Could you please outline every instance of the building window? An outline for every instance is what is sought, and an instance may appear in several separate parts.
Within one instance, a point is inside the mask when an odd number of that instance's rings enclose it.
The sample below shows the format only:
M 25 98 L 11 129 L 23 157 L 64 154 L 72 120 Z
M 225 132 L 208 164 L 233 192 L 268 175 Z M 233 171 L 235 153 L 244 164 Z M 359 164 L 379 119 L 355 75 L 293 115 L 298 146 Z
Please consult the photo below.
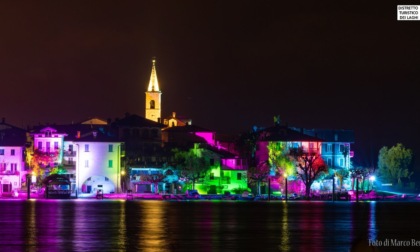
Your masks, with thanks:
M 342 144 L 339 145 L 340 152 L 344 152 L 344 145 Z
M 311 151 L 314 147 L 314 143 L 313 142 L 309 142 L 309 148 Z
M 332 165 L 332 160 L 333 159 L 329 158 L 327 160 L 327 165 L 331 167 Z
M 340 158 L 339 161 L 340 167 L 343 167 L 344 165 L 344 159 Z
M 42 143 L 40 140 L 38 143 L 38 149 L 41 150 L 42 150 Z
M 108 163 L 108 168 L 112 168 L 113 166 L 113 160 L 109 160 Z
M 59 148 L 58 143 L 56 140 L 54 143 L 54 149 L 57 150 Z
M 72 152 L 73 150 L 73 145 L 71 143 L 69 146 L 69 151 Z
M 70 157 L 68 160 L 68 164 L 71 165 L 75 164 L 74 163 L 73 158 Z
M 112 152 L 113 152 L 113 146 L 114 145 L 110 144 L 108 149 L 110 149 L 107 151 Z
M 237 173 L 237 180 L 241 180 L 242 178 L 242 173 Z
M 50 142 L 46 142 L 46 152 L 50 152 Z
M 17 164 L 15 163 L 11 163 L 11 170 L 12 172 L 16 172 L 17 170 Z
M 150 102 L 150 109 L 155 109 L 155 102 L 156 101 L 152 100 Z
M 332 145 L 331 144 L 327 144 L 327 152 L 332 152 Z
M 89 167 L 89 160 L 85 160 L 85 167 Z
M 49 130 L 47 130 L 45 134 L 46 137 L 51 137 L 51 131 Z
M 4 155 L 4 149 L 0 149 L 0 155 Z
M 14 156 L 15 154 L 15 149 L 11 149 L 11 156 Z
M 214 180 L 214 173 L 210 173 L 210 180 Z
M 89 152 L 89 144 L 85 144 L 85 152 Z

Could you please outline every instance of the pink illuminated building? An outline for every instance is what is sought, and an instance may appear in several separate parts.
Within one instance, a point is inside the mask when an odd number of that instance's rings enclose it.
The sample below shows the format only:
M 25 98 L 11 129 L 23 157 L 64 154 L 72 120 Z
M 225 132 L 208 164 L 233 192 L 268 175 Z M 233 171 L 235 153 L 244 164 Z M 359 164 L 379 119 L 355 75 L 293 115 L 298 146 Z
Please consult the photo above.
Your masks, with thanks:
M 6 123 L 4 117 L 0 124 L 0 181 L 1 185 L 0 190 L 0 195 L 6 195 L 11 194 L 14 190 L 19 190 L 26 181 L 26 175 L 28 171 L 25 166 L 25 155 L 24 155 L 27 144 L 27 136 L 25 130 Z

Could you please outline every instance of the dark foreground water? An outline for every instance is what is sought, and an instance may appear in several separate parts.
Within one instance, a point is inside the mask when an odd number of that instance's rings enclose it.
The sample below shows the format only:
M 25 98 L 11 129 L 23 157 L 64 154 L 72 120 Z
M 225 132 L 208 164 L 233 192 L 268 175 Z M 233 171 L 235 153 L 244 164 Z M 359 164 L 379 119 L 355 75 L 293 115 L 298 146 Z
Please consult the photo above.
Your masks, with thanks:
M 287 202 L 194 201 L 178 202 L 143 200 L 120 201 L 116 200 L 4 200 L 0 201 L 0 251 L 171 251 L 259 251 L 351 251 L 352 245 L 358 248 L 367 247 L 369 250 L 354 250 L 359 251 L 420 251 L 420 239 L 419 224 L 420 202 Z

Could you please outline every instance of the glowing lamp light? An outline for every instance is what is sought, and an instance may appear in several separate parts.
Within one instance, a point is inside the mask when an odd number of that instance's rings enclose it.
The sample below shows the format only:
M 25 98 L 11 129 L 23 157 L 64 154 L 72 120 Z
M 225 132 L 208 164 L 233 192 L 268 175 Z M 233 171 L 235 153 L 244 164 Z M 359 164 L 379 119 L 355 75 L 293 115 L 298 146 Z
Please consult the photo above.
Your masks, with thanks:
M 376 176 L 370 176 L 369 180 L 373 182 L 373 180 L 374 182 L 376 178 L 374 177 Z
M 287 173 L 284 173 L 283 175 L 286 179 L 287 177 Z
M 125 170 L 121 171 L 121 175 L 125 176 L 123 175 L 125 175 L 125 171 L 123 171 Z

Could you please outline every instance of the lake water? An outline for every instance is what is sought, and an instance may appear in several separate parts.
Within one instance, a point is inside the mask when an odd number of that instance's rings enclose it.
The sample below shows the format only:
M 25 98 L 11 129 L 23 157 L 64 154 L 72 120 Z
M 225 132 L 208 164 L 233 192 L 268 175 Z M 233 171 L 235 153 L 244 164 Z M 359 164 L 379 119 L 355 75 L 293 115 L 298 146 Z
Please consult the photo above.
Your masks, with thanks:
M 94 200 L 79 199 L 75 200 L 0 200 L 0 251 L 154 251 L 312 251 L 349 251 L 356 244 L 357 248 L 366 247 L 372 251 L 411 251 L 420 250 L 420 239 L 419 224 L 420 202 L 319 202 L 291 201 L 287 202 L 275 201 L 268 202 L 226 201 L 182 201 L 178 202 L 153 200 Z

